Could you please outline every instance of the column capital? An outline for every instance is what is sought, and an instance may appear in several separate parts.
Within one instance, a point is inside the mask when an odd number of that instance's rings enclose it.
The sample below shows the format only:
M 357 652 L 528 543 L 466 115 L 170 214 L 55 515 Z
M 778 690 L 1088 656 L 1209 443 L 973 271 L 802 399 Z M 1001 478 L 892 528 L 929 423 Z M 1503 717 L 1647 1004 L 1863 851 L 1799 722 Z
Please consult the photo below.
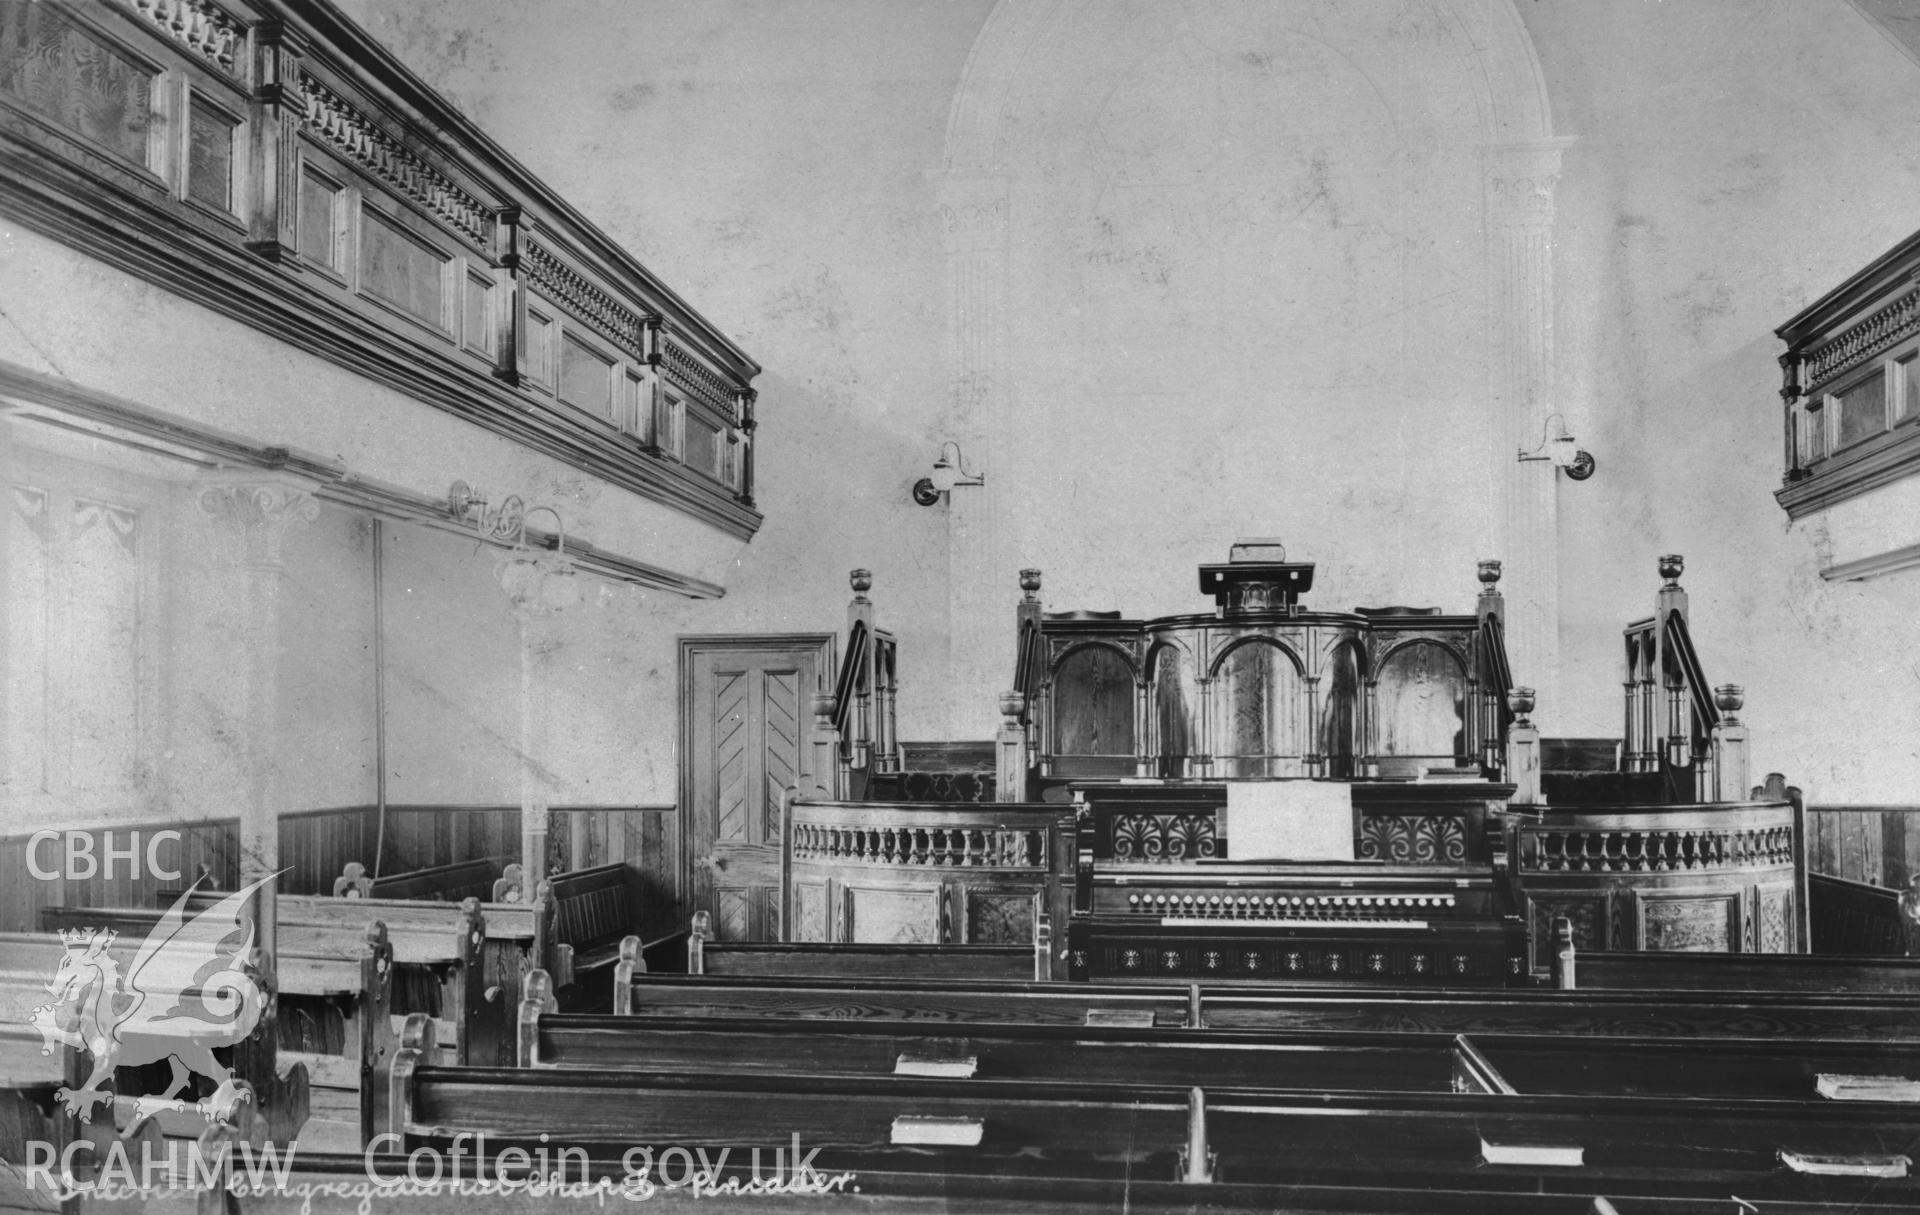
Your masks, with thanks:
M 213 520 L 236 564 L 273 569 L 282 565 L 282 544 L 290 526 L 312 522 L 320 509 L 311 482 L 293 474 L 249 470 L 209 475 L 198 483 L 195 498 L 201 510 Z
M 1488 221 L 1500 228 L 1550 227 L 1553 221 L 1555 193 L 1560 177 L 1562 154 L 1576 141 L 1570 137 L 1521 143 L 1490 145 L 1483 148 Z

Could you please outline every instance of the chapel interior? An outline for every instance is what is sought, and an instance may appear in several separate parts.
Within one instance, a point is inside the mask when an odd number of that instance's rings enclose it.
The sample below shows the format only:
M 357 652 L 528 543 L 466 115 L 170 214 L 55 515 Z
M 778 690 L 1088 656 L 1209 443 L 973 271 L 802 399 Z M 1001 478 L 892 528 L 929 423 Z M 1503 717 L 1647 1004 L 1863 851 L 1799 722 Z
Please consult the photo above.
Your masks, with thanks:
M 1920 301 L 1920 5 L 1911 0 L 545 0 L 0 0 L 0 1161 L 0 1206 L 107 1210 L 25 1167 L 39 1148 L 301 1143 L 303 1176 L 338 1177 L 471 1137 L 577 1149 L 583 1173 L 618 1178 L 628 1145 L 823 1143 L 826 1163 L 870 1187 L 846 1209 L 1561 1211 L 1914 1209 L 1920 1115 Z M 251 1020 L 192 1056 L 110 1045 L 113 986 L 193 914 L 247 925 L 231 965 L 257 990 Z M 298 1209 L 259 1192 L 224 1210 Z M 207 970 L 165 982 L 198 1001 Z

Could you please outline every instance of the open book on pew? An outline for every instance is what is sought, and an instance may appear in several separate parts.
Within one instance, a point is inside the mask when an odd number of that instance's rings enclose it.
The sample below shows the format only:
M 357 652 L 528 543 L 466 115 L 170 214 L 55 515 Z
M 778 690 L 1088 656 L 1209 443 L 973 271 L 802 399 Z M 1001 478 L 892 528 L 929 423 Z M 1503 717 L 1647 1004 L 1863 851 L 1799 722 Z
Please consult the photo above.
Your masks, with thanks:
M 1903 1103 L 1920 1103 L 1920 1080 L 1898 1076 L 1832 1074 L 1822 1073 L 1817 1076 L 1816 1087 L 1820 1096 L 1835 1100 L 1869 1101 Z
M 1482 1137 L 1481 1150 L 1484 1161 L 1490 1165 L 1513 1165 L 1537 1167 L 1582 1167 L 1584 1163 L 1584 1148 L 1579 1144 L 1517 1140 L 1495 1141 Z

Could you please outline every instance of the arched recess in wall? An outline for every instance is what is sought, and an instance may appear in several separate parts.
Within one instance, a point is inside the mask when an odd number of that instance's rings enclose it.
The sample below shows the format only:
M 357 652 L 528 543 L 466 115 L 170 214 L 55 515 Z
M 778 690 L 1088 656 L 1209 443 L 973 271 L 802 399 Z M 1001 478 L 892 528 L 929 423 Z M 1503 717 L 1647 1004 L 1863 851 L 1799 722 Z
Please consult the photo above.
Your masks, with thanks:
M 1001 0 L 975 41 L 950 110 L 943 171 L 935 177 L 948 252 L 949 417 L 990 478 L 986 491 L 954 506 L 950 549 L 955 678 L 996 680 L 1009 571 L 1032 563 L 1106 607 L 1186 581 L 1195 549 L 1212 557 L 1236 530 L 1274 526 L 1325 562 L 1365 520 L 1459 518 L 1438 546 L 1417 526 L 1372 546 L 1371 577 L 1407 570 L 1417 585 L 1327 585 L 1329 594 L 1442 593 L 1476 557 L 1503 557 L 1519 589 L 1508 633 L 1516 664 L 1548 697 L 1557 660 L 1553 480 L 1512 457 L 1552 394 L 1550 224 L 1559 153 L 1539 62 L 1512 0 L 1430 0 L 1398 6 L 1232 4 L 1206 0 L 1134 10 L 1092 0 Z M 1397 471 L 1320 491 L 1326 475 L 1313 453 L 1351 449 Z M 1165 551 L 1124 551 L 1131 524 L 1145 516 Z M 1262 479 L 1270 468 L 1276 483 L 1309 488 L 1281 512 Z M 1114 587 L 1074 574 L 1078 561 L 1116 568 Z M 1182 498 L 1186 486 L 1210 487 L 1204 500 Z M 1444 561 L 1444 582 L 1421 564 Z

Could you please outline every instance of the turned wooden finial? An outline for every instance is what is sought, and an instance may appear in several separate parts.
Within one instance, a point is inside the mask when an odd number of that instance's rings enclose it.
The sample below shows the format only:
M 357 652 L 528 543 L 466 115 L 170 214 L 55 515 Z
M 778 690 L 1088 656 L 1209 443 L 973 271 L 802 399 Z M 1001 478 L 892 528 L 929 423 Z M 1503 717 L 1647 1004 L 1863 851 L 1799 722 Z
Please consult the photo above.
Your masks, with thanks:
M 857 600 L 864 601 L 872 585 L 872 575 L 869 569 L 860 568 L 850 571 L 849 577 L 850 585 L 856 596 Z
M 1017 726 L 1026 706 L 1026 696 L 1020 692 L 1016 690 L 1001 693 L 998 699 L 998 706 L 1008 728 Z
M 1678 588 L 1678 580 L 1684 570 L 1684 557 L 1679 554 L 1667 554 L 1660 557 L 1658 563 L 1658 571 L 1668 588 Z
M 1536 691 L 1530 687 L 1513 687 L 1508 692 L 1508 707 L 1514 715 L 1516 726 L 1531 726 L 1528 716 L 1536 706 Z
M 1037 594 L 1041 587 L 1042 581 L 1042 571 L 1036 568 L 1027 568 L 1020 571 L 1019 584 L 1024 594 L 1026 601 L 1033 602 L 1037 600 Z
M 1739 724 L 1736 715 L 1744 706 L 1744 689 L 1741 685 L 1723 684 L 1715 686 L 1713 690 L 1715 703 L 1722 713 L 1722 723 L 1729 726 Z
M 1477 577 L 1490 591 L 1502 578 L 1503 563 L 1497 559 L 1483 559 L 1478 562 Z

